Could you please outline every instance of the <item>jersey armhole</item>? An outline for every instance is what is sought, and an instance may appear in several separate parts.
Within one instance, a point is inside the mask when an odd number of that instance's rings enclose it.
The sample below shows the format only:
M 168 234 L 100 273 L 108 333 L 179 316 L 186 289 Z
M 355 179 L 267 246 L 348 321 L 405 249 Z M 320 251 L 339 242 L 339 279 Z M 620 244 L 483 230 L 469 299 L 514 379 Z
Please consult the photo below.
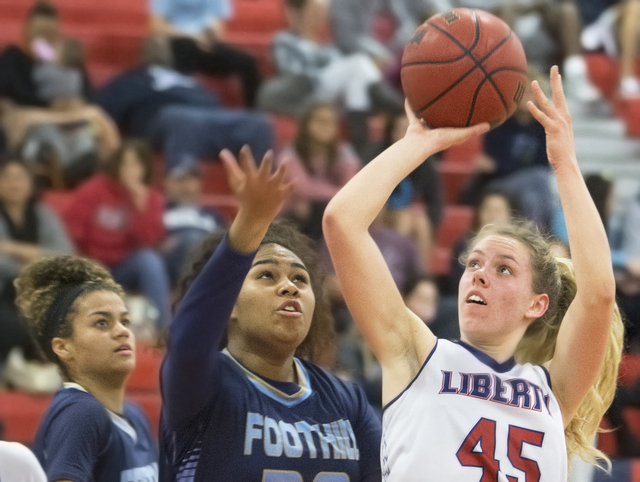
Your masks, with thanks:
M 436 338 L 436 343 L 427 357 L 425 361 L 416 375 L 402 391 L 387 404 L 381 409 L 383 413 L 407 391 L 421 374 L 424 369 L 437 348 L 440 339 Z
M 543 371 L 546 377 L 548 385 L 551 390 L 553 390 L 552 384 L 551 381 L 550 374 L 547 368 L 543 365 L 538 365 Z

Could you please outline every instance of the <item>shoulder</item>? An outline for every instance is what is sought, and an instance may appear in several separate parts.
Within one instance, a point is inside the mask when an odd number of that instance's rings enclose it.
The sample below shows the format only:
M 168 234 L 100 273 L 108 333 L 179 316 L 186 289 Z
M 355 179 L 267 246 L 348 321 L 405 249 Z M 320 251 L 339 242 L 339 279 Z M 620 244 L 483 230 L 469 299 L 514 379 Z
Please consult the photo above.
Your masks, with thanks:
M 45 417 L 43 423 L 51 425 L 65 425 L 71 427 L 80 427 L 84 430 L 91 428 L 100 432 L 108 431 L 110 426 L 110 419 L 106 408 L 91 394 L 72 388 L 58 390 L 55 395 Z
M 46 205 L 40 202 L 35 204 L 35 211 L 39 221 L 42 223 L 50 224 L 53 223 L 59 224 L 59 217 L 57 213 Z
M 33 452 L 23 445 L 15 442 L 10 442 L 0 441 L 0 479 L 5 480 L 26 480 L 34 482 L 47 481 L 46 476 Z
M 318 392 L 320 396 L 325 396 L 329 397 L 333 400 L 338 400 L 345 404 L 345 408 L 349 407 L 354 408 L 360 408 L 363 403 L 366 403 L 366 397 L 362 389 L 355 382 L 346 381 L 318 366 L 310 362 L 303 360 L 299 360 L 309 375 L 310 381 L 312 385 L 312 389 Z

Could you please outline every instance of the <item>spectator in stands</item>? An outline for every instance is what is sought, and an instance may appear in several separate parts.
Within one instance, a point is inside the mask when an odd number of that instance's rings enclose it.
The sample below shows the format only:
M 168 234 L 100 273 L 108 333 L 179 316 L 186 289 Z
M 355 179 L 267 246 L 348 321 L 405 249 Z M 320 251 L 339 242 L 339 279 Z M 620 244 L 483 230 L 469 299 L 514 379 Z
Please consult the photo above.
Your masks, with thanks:
M 347 113 L 350 131 L 351 141 L 359 152 L 366 144 L 368 138 L 366 118 L 375 109 L 384 109 L 401 111 L 403 103 L 400 95 L 385 82 L 380 69 L 368 55 L 361 53 L 343 55 L 335 46 L 323 43 L 322 37 L 326 27 L 327 15 L 327 6 L 325 0 L 286 0 L 285 4 L 289 22 L 289 30 L 278 33 L 274 39 L 274 58 L 277 70 L 280 75 L 307 79 L 311 87 L 310 98 L 317 101 L 331 101 L 342 100 Z
M 56 62 L 41 62 L 34 71 L 39 96 L 48 102 L 49 109 L 23 108 L 6 109 L 4 126 L 9 139 L 9 149 L 20 150 L 23 159 L 31 165 L 33 170 L 47 176 L 50 185 L 57 188 L 74 186 L 94 173 L 101 159 L 108 157 L 119 145 L 120 139 L 116 126 L 101 109 L 87 104 L 82 95 L 82 73 L 81 68 L 84 50 L 82 44 L 75 40 L 65 39 L 58 43 L 59 51 Z
M 206 238 L 215 233 L 222 233 L 225 229 L 226 223 L 220 214 L 201 205 L 201 182 L 198 170 L 187 169 L 168 177 L 165 182 L 165 197 L 167 202 L 164 213 L 164 225 L 167 235 L 161 249 L 173 284 L 176 283 L 181 273 L 185 262 L 192 250 Z
M 450 283 L 449 288 L 451 294 L 458 294 L 458 285 L 464 271 L 464 266 L 461 264 L 459 259 L 462 253 L 466 252 L 470 241 L 485 225 L 492 224 L 503 224 L 509 222 L 518 215 L 519 209 L 516 201 L 510 195 L 498 190 L 486 190 L 481 196 L 474 210 L 473 219 L 469 231 L 459 239 L 455 243 L 453 248 L 449 276 Z
M 453 0 L 454 6 L 472 7 L 491 11 L 505 20 L 519 35 L 523 42 L 528 59 L 544 72 L 554 63 L 562 66 L 563 81 L 567 95 L 583 102 L 595 102 L 601 98 L 599 91 L 592 85 L 588 77 L 587 66 L 583 55 L 580 41 L 581 27 L 580 13 L 575 0 Z M 551 51 L 548 59 L 544 52 L 538 52 L 542 39 L 547 33 L 552 37 L 548 43 Z M 542 57 L 536 62 L 532 62 L 535 57 Z M 518 20 L 525 20 L 521 24 Z
M 187 74 L 201 72 L 216 76 L 237 74 L 242 82 L 246 107 L 253 107 L 261 79 L 256 58 L 232 46 L 225 42 L 225 23 L 232 15 L 230 0 L 151 0 L 151 34 L 169 37 L 171 41 L 171 49 L 173 53 L 177 70 Z
M 237 153 L 244 144 L 249 144 L 257 158 L 261 159 L 274 142 L 272 126 L 266 117 L 256 112 L 221 108 L 217 98 L 198 84 L 192 77 L 184 75 L 174 69 L 173 56 L 167 39 L 156 36 L 145 40 L 142 50 L 142 66 L 120 74 L 98 93 L 98 102 L 114 120 L 122 132 L 128 136 L 146 139 L 152 145 L 160 148 L 165 155 L 169 174 L 175 169 L 194 168 L 199 158 L 204 156 L 213 157 L 225 148 Z
M 543 87 L 547 84 L 536 69 L 530 68 L 524 96 L 515 113 L 501 125 L 486 134 L 484 138 L 484 151 L 475 160 L 476 173 L 461 195 L 461 200 L 464 204 L 475 205 L 485 188 L 499 190 L 505 192 L 517 200 L 523 217 L 536 223 L 543 233 L 548 231 L 554 206 L 554 197 L 550 187 L 551 173 L 546 151 L 546 137 L 543 127 L 536 121 L 527 108 L 528 100 L 535 101 L 531 87 L 531 82 L 536 79 Z
M 581 38 L 583 47 L 588 50 L 594 51 L 603 50 L 611 56 L 620 59 L 620 77 L 619 92 L 621 96 L 626 97 L 640 95 L 640 80 L 636 75 L 635 69 L 640 35 L 640 0 L 577 0 L 583 17 L 584 27 Z
M 460 333 L 457 321 L 457 300 L 452 297 L 442 297 L 435 279 L 425 274 L 419 274 L 408 279 L 403 287 L 401 292 L 406 306 L 422 320 L 438 338 L 453 340 L 459 339 Z
M 164 201 L 161 193 L 151 186 L 152 175 L 150 151 L 145 144 L 138 141 L 125 141 L 104 166 L 104 173 L 97 174 L 83 184 L 75 191 L 64 216 L 67 227 L 80 253 L 98 261 L 109 268 L 115 280 L 126 289 L 141 291 L 159 310 L 158 326 L 167 326 L 170 319 L 169 305 L 170 291 L 170 282 L 168 273 L 161 255 L 157 249 L 165 237 L 162 215 L 164 207 Z
M 9 374 L 10 382 L 20 387 L 34 391 L 46 391 L 57 388 L 56 379 L 43 381 L 54 385 L 42 386 L 38 381 L 38 365 L 28 363 L 39 358 L 26 327 L 15 306 L 15 291 L 13 283 L 24 266 L 33 261 L 46 256 L 71 253 L 73 249 L 71 242 L 62 224 L 52 211 L 35 199 L 31 174 L 24 163 L 14 158 L 9 158 L 0 164 L 0 334 L 0 365 L 4 362 L 12 349 L 19 348 L 23 353 L 14 352 Z M 24 369 L 19 369 L 18 364 Z
M 443 205 L 443 194 L 439 174 L 435 166 L 435 156 L 428 159 L 412 172 L 410 176 L 400 183 L 390 198 L 384 218 L 386 224 L 401 233 L 411 238 L 414 242 L 422 260 L 430 260 L 434 244 L 434 234 L 441 220 Z M 405 112 L 392 116 L 386 125 L 382 143 L 368 158 L 373 158 L 404 136 L 409 123 Z
M 322 236 L 321 222 L 324 209 L 329 200 L 353 177 L 360 167 L 360 161 L 350 145 L 340 140 L 340 121 L 338 112 L 334 105 L 327 103 L 317 103 L 310 107 L 301 120 L 297 135 L 292 146 L 287 147 L 279 156 L 276 163 L 288 162 L 288 174 L 295 183 L 295 190 L 286 212 L 301 228 L 304 233 L 317 240 Z
M 55 61 L 59 44 L 62 38 L 59 26 L 58 9 L 52 4 L 45 1 L 37 1 L 31 8 L 28 13 L 21 42 L 7 46 L 0 54 L 0 98 L 21 106 L 45 107 L 49 104 L 40 96 L 36 82 L 35 71 L 41 63 Z M 82 91 L 86 98 L 90 93 L 90 87 L 86 73 L 82 68 Z

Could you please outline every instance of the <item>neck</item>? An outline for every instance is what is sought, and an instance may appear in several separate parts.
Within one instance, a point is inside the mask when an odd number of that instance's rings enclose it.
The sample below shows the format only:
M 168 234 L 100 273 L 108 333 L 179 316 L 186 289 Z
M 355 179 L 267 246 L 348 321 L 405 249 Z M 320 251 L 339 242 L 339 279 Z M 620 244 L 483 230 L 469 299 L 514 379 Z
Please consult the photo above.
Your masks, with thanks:
M 245 366 L 254 372 L 262 376 L 276 381 L 287 382 L 298 382 L 294 366 L 294 353 L 291 352 L 284 356 L 273 355 L 273 351 L 264 350 L 264 353 L 259 353 L 255 350 L 250 350 L 238 343 L 234 343 L 230 340 L 227 348 L 231 354 Z
M 516 338 L 512 337 L 508 339 L 498 339 L 494 334 L 484 337 L 475 337 L 472 339 L 462 334 L 461 336 L 461 340 L 486 354 L 499 363 L 502 363 L 512 358 L 520 341 L 521 337 Z
M 12 203 L 13 202 L 4 202 L 4 208 L 6 212 L 13 222 L 17 224 L 21 224 L 24 218 L 25 212 L 25 203 L 16 202 Z
M 101 402 L 101 404 L 111 411 L 119 414 L 123 414 L 123 407 L 125 387 L 125 378 L 120 377 L 117 379 L 99 382 L 93 377 L 74 376 L 73 381 L 81 386 L 88 392 Z

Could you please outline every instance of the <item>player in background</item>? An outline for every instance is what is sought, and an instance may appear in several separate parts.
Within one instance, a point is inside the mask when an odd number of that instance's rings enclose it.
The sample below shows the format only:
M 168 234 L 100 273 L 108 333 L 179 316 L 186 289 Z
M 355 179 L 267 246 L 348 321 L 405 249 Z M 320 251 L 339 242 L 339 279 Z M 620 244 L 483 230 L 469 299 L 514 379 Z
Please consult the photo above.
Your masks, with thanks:
M 615 286 L 605 231 L 582 178 L 575 155 L 571 123 L 557 66 L 551 71 L 553 103 L 546 98 L 536 81 L 532 84 L 538 106 L 529 101 L 529 109 L 546 130 L 548 157 L 555 172 L 566 219 L 575 274 L 566 262 L 556 262 L 543 238 L 528 225 L 488 226 L 471 242 L 459 291 L 460 343 L 437 339 L 423 322 L 406 308 L 367 229 L 399 181 L 406 177 L 421 161 L 436 152 L 488 130 L 487 124 L 461 129 L 429 129 L 406 107 L 412 121 L 404 137 L 365 167 L 331 200 L 324 217 L 324 233 L 347 305 L 383 367 L 383 407 L 382 472 L 387 481 L 429 480 L 498 482 L 567 481 L 567 454 L 578 454 L 593 462 L 607 457 L 590 446 L 599 423 L 614 394 L 617 369 L 621 354 L 622 323 L 615 307 Z
M 180 481 L 313 482 L 380 481 L 380 424 L 361 389 L 330 374 L 308 360 L 314 360 L 330 341 L 332 330 L 315 253 L 308 239 L 289 225 L 271 224 L 294 187 L 286 179 L 286 162 L 272 174 L 273 155 L 269 152 L 257 169 L 249 148 L 241 150 L 239 164 L 227 150 L 221 153 L 231 186 L 239 201 L 238 213 L 227 234 L 214 251 L 205 246 L 186 278 L 188 289 L 180 303 L 170 329 L 167 354 L 161 372 L 163 404 L 161 431 L 162 461 L 168 472 L 163 479 Z
M 123 300 L 124 292 L 105 269 L 92 261 L 70 256 L 62 256 L 40 260 L 28 265 L 16 281 L 17 303 L 30 325 L 37 344 L 48 360 L 58 365 L 64 381 L 64 387 L 57 391 L 39 426 L 34 445 L 34 451 L 50 482 L 112 482 L 117 480 L 139 482 L 158 479 L 157 455 L 148 420 L 139 407 L 124 401 L 125 382 L 135 367 L 135 340 L 130 328 L 129 316 Z

